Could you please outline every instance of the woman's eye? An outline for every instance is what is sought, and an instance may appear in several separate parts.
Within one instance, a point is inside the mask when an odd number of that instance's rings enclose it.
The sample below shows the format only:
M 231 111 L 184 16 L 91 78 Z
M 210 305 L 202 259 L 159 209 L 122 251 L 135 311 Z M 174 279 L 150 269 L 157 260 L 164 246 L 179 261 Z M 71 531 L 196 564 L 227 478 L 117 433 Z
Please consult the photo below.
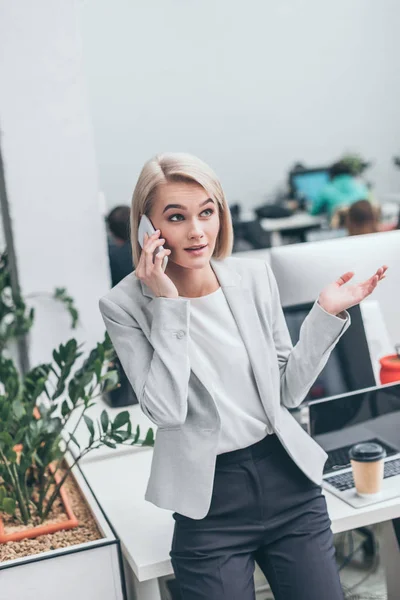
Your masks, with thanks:
M 180 221 L 184 218 L 182 214 L 177 213 L 170 216 L 168 220 L 174 222 Z M 200 214 L 209 213 L 205 216 L 210 216 L 213 214 L 214 210 L 210 208 L 206 209 Z M 178 217 L 178 219 L 175 219 L 175 217 Z

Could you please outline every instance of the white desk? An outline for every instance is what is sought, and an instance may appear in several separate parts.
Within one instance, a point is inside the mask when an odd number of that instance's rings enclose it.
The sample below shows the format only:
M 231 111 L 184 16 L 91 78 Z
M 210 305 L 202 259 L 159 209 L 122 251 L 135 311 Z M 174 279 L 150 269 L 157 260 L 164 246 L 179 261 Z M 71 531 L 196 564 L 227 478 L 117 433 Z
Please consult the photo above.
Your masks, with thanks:
M 150 469 L 152 449 L 144 452 L 125 454 L 98 461 L 84 462 L 82 469 L 93 491 L 98 499 L 121 541 L 125 562 L 128 593 L 128 600 L 161 600 L 157 578 L 173 573 L 169 557 L 174 523 L 170 511 L 159 509 L 143 499 Z M 400 517 L 400 498 L 356 510 L 331 494 L 326 493 L 328 508 L 334 533 L 387 521 L 384 531 L 385 541 L 382 553 L 387 568 L 388 600 L 398 600 L 400 594 L 393 575 L 398 579 L 400 564 L 400 554 L 394 538 L 391 519 Z
M 272 234 L 271 241 L 272 246 L 281 245 L 282 243 L 282 239 L 281 232 L 300 229 L 306 231 L 315 228 L 319 228 L 326 222 L 326 218 L 321 216 L 313 216 L 305 212 L 298 212 L 288 217 L 275 219 L 267 218 L 260 220 L 261 226 Z

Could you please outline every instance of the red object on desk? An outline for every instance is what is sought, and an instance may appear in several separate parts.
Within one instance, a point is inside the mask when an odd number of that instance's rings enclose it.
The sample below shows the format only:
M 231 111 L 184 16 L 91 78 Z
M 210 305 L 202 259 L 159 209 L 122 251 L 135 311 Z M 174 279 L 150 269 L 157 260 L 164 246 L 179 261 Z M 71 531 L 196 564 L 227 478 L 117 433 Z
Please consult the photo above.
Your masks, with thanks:
M 393 382 L 400 381 L 400 354 L 392 354 L 381 358 L 379 361 L 381 365 L 380 376 L 381 383 L 384 384 Z

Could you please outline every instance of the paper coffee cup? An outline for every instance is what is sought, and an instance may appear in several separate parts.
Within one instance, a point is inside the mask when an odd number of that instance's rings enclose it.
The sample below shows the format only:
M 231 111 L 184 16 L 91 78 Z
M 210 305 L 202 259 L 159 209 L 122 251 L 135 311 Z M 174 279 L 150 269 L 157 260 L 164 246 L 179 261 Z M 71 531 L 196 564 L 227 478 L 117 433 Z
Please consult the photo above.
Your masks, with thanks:
M 384 471 L 384 459 L 386 456 L 386 451 L 380 444 L 370 442 L 360 443 L 355 445 L 350 449 L 349 456 L 352 468 L 357 495 L 369 497 L 380 493 L 382 486 Z

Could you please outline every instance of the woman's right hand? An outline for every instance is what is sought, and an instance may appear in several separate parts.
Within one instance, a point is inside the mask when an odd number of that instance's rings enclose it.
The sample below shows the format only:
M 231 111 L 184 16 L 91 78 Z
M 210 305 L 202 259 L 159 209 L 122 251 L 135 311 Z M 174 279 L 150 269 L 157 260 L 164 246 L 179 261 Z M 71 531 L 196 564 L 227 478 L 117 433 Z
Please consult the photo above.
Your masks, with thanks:
M 158 230 L 150 236 L 145 232 L 143 247 L 138 264 L 135 271 L 135 275 L 149 287 L 157 297 L 175 298 L 179 296 L 178 290 L 170 278 L 166 275 L 162 269 L 163 258 L 171 253 L 171 250 L 165 249 L 157 253 L 153 262 L 153 256 L 157 247 L 162 246 L 165 242 L 165 238 L 159 238 L 160 234 L 160 230 Z

